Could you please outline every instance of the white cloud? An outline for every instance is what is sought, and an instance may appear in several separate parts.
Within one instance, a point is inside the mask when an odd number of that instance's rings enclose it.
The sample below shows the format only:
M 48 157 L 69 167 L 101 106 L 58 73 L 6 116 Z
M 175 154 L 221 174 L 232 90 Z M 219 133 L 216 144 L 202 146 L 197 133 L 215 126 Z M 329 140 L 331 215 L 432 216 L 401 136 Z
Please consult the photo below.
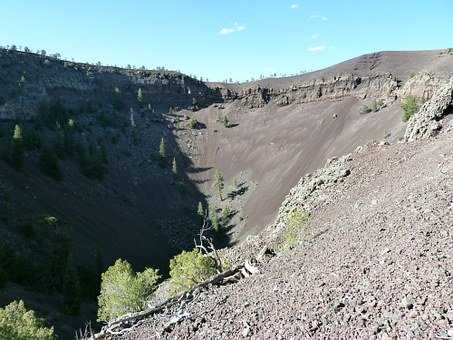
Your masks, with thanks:
M 219 32 L 220 35 L 227 35 L 238 32 L 244 31 L 247 28 L 243 25 L 239 25 L 238 23 L 234 23 L 233 27 L 226 27 L 222 28 Z
M 313 39 L 311 40 L 317 40 L 320 36 L 320 34 L 318 33 L 314 33 L 316 34 L 312 34 L 311 38 Z
M 328 18 L 326 16 L 318 15 L 311 15 L 309 18 L 309 19 L 314 20 L 328 21 Z
M 308 47 L 307 50 L 308 51 L 312 53 L 320 53 L 326 50 L 327 48 L 327 46 L 323 45 L 318 45 L 320 46 L 316 46 Z
M 293 4 L 290 6 L 291 9 L 295 9 L 294 10 L 299 8 L 300 7 L 299 4 L 295 4 L 297 3 Z

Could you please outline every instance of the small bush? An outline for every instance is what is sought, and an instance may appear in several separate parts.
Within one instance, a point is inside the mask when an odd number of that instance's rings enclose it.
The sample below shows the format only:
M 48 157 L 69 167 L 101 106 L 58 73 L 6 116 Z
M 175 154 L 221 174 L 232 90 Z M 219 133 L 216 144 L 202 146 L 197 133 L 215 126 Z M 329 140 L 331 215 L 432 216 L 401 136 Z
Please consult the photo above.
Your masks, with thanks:
M 372 112 L 372 109 L 367 105 L 363 105 L 360 111 L 361 114 L 366 114 Z
M 157 282 L 160 277 L 157 270 L 149 268 L 140 273 L 135 273 L 132 269 L 131 265 L 125 260 L 118 259 L 115 264 L 111 266 L 102 274 L 101 289 L 98 299 L 99 310 L 98 311 L 98 321 L 103 321 L 107 322 L 123 315 L 127 313 L 140 311 L 146 307 L 146 303 L 148 299 L 155 290 Z
M 405 122 L 409 120 L 418 110 L 419 109 L 419 105 L 416 98 L 412 96 L 407 96 L 404 100 L 402 104 L 403 112 L 403 121 Z
M 193 117 L 191 119 L 190 117 L 189 123 L 189 127 L 192 129 L 197 129 L 198 125 L 198 121 Z
M 172 293 L 175 294 L 186 290 L 208 279 L 217 273 L 215 266 L 215 261 L 210 257 L 203 256 L 203 255 L 199 250 L 195 249 L 189 252 L 185 251 L 171 259 L 170 264 L 170 280 Z
M 23 301 L 14 301 L 4 308 L 0 308 L 0 338 L 3 340 L 49 340 L 54 339 L 54 333 L 53 328 L 48 328 L 44 326 L 42 320 L 36 317 L 34 311 L 26 309 Z
M 384 103 L 385 102 L 381 99 L 382 100 L 374 100 L 368 105 L 364 105 L 361 109 L 360 113 L 362 114 L 366 114 L 372 112 L 377 112 L 383 107 Z
M 294 210 L 287 216 L 286 223 L 286 227 L 283 233 L 282 237 L 281 246 L 281 250 L 286 250 L 291 248 L 297 245 L 300 239 L 301 234 L 304 230 L 309 220 L 309 214 L 306 213 L 299 210 Z
M 233 126 L 233 124 L 232 124 L 227 116 L 224 116 L 222 121 L 225 128 L 229 128 Z

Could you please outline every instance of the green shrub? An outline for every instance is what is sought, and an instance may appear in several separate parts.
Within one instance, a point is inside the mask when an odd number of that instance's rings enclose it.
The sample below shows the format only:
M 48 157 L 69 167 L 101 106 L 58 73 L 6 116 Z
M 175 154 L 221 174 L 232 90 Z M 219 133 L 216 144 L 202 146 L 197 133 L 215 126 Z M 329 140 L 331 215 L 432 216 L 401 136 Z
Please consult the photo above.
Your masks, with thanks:
M 176 160 L 176 159 L 174 156 L 172 163 L 172 172 L 175 177 L 178 176 L 178 168 Z
M 170 264 L 170 274 L 171 292 L 174 294 L 184 291 L 208 279 L 217 273 L 214 258 L 204 256 L 199 250 L 195 249 L 189 252 L 185 251 L 171 259 Z
M 403 112 L 403 121 L 407 121 L 418 111 L 419 107 L 417 100 L 414 96 L 409 96 L 404 99 L 404 100 L 402 104 Z
M 372 112 L 372 109 L 367 105 L 363 105 L 360 111 L 361 114 L 366 114 Z
M 135 273 L 132 269 L 131 265 L 125 260 L 119 259 L 102 274 L 101 283 L 101 290 L 98 299 L 98 321 L 109 321 L 130 312 L 136 312 L 142 310 L 146 307 L 146 303 L 148 299 L 155 290 L 157 282 L 160 277 L 157 270 L 149 268 L 140 273 Z
M 165 142 L 163 138 L 162 137 L 159 145 L 159 149 L 158 153 L 161 159 L 164 160 L 166 159 L 166 146 Z
M 289 213 L 286 219 L 285 224 L 285 229 L 282 236 L 280 247 L 283 251 L 291 248 L 297 245 L 300 240 L 301 233 L 304 232 L 309 220 L 309 214 L 296 209 Z
M 366 114 L 372 112 L 377 112 L 383 107 L 384 103 L 385 102 L 381 99 L 379 100 L 374 100 L 368 105 L 364 105 L 361 109 L 360 113 L 362 114 Z
M 223 119 L 223 124 L 225 128 L 229 128 L 232 127 L 232 123 L 230 122 L 228 117 L 226 116 L 224 116 Z
M 202 219 L 204 216 L 204 210 L 202 202 L 199 202 L 197 208 L 197 215 Z
M 213 226 L 214 231 L 219 232 L 221 227 L 220 224 L 219 219 L 217 215 L 217 212 L 215 207 L 213 207 L 209 209 L 209 217 L 212 228 Z
M 189 127 L 192 129 L 196 129 L 198 127 L 198 123 L 197 119 L 196 119 L 193 117 L 191 117 L 189 121 Z
M 3 340 L 47 340 L 54 339 L 54 333 L 53 328 L 48 328 L 44 326 L 42 320 L 36 317 L 34 311 L 26 309 L 23 301 L 14 301 L 4 308 L 0 308 L 0 338 Z
M 223 173 L 217 169 L 216 168 L 214 175 L 213 188 L 215 188 L 218 194 L 220 200 L 223 201 L 223 197 L 224 181 Z

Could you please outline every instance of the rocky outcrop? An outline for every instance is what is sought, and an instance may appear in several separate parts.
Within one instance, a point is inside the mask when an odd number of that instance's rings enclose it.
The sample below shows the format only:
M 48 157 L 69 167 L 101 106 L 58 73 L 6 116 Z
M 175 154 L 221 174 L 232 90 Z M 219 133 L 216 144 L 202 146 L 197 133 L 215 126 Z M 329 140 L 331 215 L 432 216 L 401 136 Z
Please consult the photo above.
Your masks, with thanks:
M 129 106 L 137 106 L 137 88 L 142 89 L 146 102 L 150 104 L 153 111 L 167 110 L 171 107 L 195 109 L 208 106 L 215 102 L 221 102 L 222 98 L 219 92 L 208 87 L 202 82 L 178 72 L 169 71 L 125 69 L 111 66 L 101 66 L 65 61 L 30 53 L 0 49 L 0 119 L 27 119 L 33 117 L 36 113 L 40 103 L 50 98 L 62 101 L 66 106 L 76 110 L 82 105 L 88 102 L 106 107 L 112 104 L 114 89 L 118 88 L 123 103 L 127 111 Z
M 439 76 L 428 72 L 422 72 L 415 74 L 407 80 L 398 92 L 398 96 L 404 98 L 409 96 L 413 96 L 424 102 L 430 99 L 438 88 L 446 83 L 446 80 Z
M 418 112 L 414 114 L 414 116 L 409 119 L 404 138 L 407 141 L 413 141 L 413 140 L 425 138 L 433 136 L 442 128 L 442 122 L 440 121 L 443 117 L 451 112 L 453 104 L 453 78 L 451 78 L 449 82 L 438 88 L 433 94 L 431 98 L 422 105 Z
M 350 166 L 352 159 L 351 155 L 345 155 L 345 156 L 328 160 L 325 166 L 301 178 L 297 185 L 293 187 L 285 198 L 279 210 L 274 224 L 269 227 L 266 235 L 271 244 L 281 235 L 286 226 L 287 215 L 294 210 L 298 210 L 310 213 L 318 202 L 327 198 L 322 196 L 322 190 L 330 187 L 341 181 L 351 173 Z
M 379 74 L 362 77 L 351 74 L 344 74 L 328 78 L 323 78 L 299 84 L 295 84 L 288 88 L 264 88 L 259 86 L 246 88 L 241 90 L 223 89 L 222 94 L 226 101 L 239 100 L 242 105 L 249 108 L 261 108 L 272 100 L 279 106 L 283 106 L 293 104 L 300 104 L 325 100 L 336 100 L 347 96 L 351 96 L 363 99 L 368 97 L 384 99 L 394 98 L 399 85 L 398 80 L 390 74 Z

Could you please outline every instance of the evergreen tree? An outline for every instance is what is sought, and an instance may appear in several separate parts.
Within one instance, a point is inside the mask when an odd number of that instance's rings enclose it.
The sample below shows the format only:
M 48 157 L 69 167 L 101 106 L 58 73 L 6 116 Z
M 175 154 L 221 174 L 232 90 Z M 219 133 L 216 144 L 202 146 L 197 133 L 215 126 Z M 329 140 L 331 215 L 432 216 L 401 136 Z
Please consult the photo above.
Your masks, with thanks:
M 218 218 L 217 213 L 215 208 L 210 208 L 209 216 L 210 218 L 211 224 L 214 230 L 217 232 L 220 230 L 220 224 Z
M 49 328 L 45 327 L 44 323 L 40 318 L 36 316 L 34 310 L 29 310 L 25 307 L 24 302 L 21 300 L 11 302 L 10 304 L 0 309 L 0 338 L 3 340 L 53 340 L 55 339 L 53 327 Z
M 9 160 L 12 166 L 17 170 L 21 170 L 23 166 L 24 151 L 23 150 L 23 136 L 21 127 L 17 124 L 16 123 L 14 130 L 12 144 L 11 154 L 9 158 L 11 158 Z
M 199 218 L 203 218 L 204 216 L 204 211 L 203 207 L 202 202 L 199 202 L 198 205 L 197 211 L 197 215 L 201 217 Z
M 215 171 L 213 187 L 217 190 L 217 192 L 221 201 L 223 200 L 224 179 L 223 175 L 217 168 Z
M 16 123 L 14 130 L 13 136 L 13 140 L 16 142 L 24 140 L 23 139 L 22 130 L 20 126 L 17 124 Z
M 139 88 L 137 94 L 137 98 L 138 102 L 142 105 L 144 102 L 144 96 L 143 92 L 141 88 Z
M 176 160 L 174 156 L 172 163 L 172 174 L 173 172 L 174 176 L 177 176 L 178 174 L 178 170 Z
M 215 261 L 212 257 L 204 256 L 197 248 L 189 252 L 184 251 L 170 260 L 170 291 L 173 295 L 188 289 L 208 279 L 217 273 Z
M 115 264 L 109 267 L 102 275 L 100 295 L 98 297 L 98 321 L 109 321 L 125 314 L 142 310 L 145 308 L 148 300 L 155 290 L 160 276 L 157 270 L 150 268 L 146 268 L 143 272 L 135 273 L 129 263 L 124 260 L 118 259 Z
M 166 147 L 165 142 L 162 136 L 161 141 L 159 147 L 159 155 L 162 161 L 163 160 L 166 158 Z
M 231 214 L 231 210 L 230 210 L 229 206 L 227 206 L 222 209 L 222 223 L 225 224 L 228 220 L 229 219 Z

